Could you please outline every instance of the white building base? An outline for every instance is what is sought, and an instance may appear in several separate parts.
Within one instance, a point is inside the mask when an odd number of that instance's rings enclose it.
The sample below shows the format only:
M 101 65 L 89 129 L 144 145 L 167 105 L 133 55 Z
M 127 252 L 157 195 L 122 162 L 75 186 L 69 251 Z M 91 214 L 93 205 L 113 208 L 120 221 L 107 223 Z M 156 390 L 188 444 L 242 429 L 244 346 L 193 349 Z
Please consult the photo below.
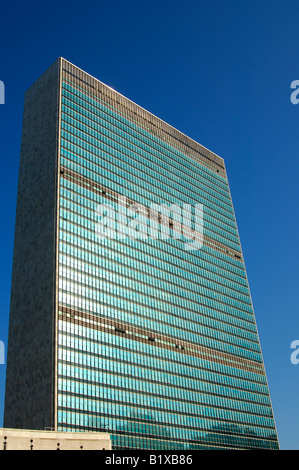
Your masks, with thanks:
M 105 433 L 91 432 L 67 432 L 45 431 L 34 430 L 12 429 L 1 428 L 0 431 L 0 450 L 85 450 L 111 450 L 111 444 L 110 435 Z

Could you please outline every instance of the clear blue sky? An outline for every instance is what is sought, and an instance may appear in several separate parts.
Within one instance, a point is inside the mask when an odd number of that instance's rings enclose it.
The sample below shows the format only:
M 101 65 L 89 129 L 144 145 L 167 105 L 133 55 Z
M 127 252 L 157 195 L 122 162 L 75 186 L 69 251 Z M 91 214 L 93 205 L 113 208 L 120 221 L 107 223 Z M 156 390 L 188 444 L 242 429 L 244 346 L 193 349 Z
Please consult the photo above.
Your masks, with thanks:
M 6 105 L 0 105 L 1 224 L 0 311 L 0 340 L 7 344 L 11 274 L 18 171 L 24 92 L 57 57 L 62 56 L 199 142 L 225 159 L 242 244 L 281 448 L 286 449 L 299 449 L 299 404 L 298 400 L 299 367 L 290 362 L 291 342 L 299 338 L 298 238 L 299 122 L 299 106 L 290 103 L 291 81 L 299 79 L 299 2 L 295 0 L 186 0 L 116 1 L 53 2 L 6 2 L 1 7 L 1 49 L 0 78 L 6 85 Z M 2 424 L 5 377 L 5 365 L 0 365 L 0 428 Z

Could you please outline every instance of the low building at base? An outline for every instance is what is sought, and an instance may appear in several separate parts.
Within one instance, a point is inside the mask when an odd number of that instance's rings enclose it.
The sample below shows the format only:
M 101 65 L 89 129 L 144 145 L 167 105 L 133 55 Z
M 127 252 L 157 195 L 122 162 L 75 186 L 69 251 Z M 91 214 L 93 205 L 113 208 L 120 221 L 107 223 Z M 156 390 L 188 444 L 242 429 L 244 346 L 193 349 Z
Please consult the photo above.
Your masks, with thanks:
M 1 445 L 0 450 L 111 450 L 111 444 L 110 435 L 106 433 L 92 432 L 61 432 L 42 430 L 8 429 L 3 428 L 0 431 Z

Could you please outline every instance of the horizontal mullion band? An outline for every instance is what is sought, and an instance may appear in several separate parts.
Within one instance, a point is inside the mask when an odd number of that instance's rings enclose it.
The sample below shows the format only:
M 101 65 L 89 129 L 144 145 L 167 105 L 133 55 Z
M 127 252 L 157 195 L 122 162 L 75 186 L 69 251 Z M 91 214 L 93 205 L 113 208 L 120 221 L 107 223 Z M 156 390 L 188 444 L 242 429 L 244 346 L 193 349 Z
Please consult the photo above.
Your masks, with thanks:
M 80 175 L 72 170 L 65 167 L 61 166 L 60 172 L 63 177 L 64 178 L 79 185 L 84 188 L 96 193 L 108 200 L 119 203 L 122 199 L 120 194 L 84 176 Z M 229 247 L 203 234 L 203 243 L 215 250 L 241 262 L 243 262 L 241 254 Z M 194 233 L 189 227 L 182 226 L 180 234 L 181 233 L 189 234 L 191 239 Z M 170 223 L 166 224 L 164 216 L 159 218 L 159 214 L 156 212 L 156 217 L 161 225 L 170 226 Z M 136 203 L 135 201 L 129 198 L 126 198 L 128 206 Z M 150 218 L 150 211 L 147 207 L 144 215 L 148 218 Z M 174 231 L 177 225 L 174 223 L 172 227 Z
M 176 338 L 155 333 L 149 330 L 145 330 L 111 319 L 102 319 L 101 317 L 88 313 L 82 314 L 80 311 L 61 305 L 59 307 L 59 318 L 73 323 L 111 333 L 120 336 L 124 336 L 129 339 L 136 341 L 149 343 L 154 346 L 163 348 L 189 355 L 198 357 L 205 360 L 222 364 L 230 367 L 234 367 L 261 375 L 265 375 L 263 364 L 216 350 L 194 344 L 186 341 L 182 341 Z

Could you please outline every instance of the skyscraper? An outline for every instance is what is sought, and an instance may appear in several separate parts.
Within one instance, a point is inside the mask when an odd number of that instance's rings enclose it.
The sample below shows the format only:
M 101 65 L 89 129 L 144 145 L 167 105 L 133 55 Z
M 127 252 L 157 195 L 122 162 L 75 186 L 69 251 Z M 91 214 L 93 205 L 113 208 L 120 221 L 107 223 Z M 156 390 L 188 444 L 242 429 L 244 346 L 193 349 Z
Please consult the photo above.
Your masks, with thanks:
M 164 450 L 203 449 L 278 449 L 278 441 L 247 277 L 224 162 L 221 158 L 126 98 L 60 57 L 26 93 L 23 126 L 14 249 L 4 426 L 37 429 L 51 428 L 60 431 L 109 431 L 114 449 L 138 448 Z

